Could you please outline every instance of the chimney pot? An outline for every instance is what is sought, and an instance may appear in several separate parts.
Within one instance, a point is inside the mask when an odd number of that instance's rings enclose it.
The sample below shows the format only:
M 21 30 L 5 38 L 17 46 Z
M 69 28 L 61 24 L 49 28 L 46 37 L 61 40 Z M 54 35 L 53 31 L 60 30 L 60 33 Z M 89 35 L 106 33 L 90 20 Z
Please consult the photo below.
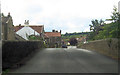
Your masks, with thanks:
M 21 26 L 21 24 L 18 25 Z
M 10 11 L 8 14 L 8 17 L 10 17 Z
M 55 32 L 55 30 L 52 30 L 52 32 Z
M 27 20 L 27 25 L 29 25 L 29 20 Z
M 25 25 L 26 23 L 26 19 L 24 23 Z
M 61 34 L 61 29 L 60 32 Z

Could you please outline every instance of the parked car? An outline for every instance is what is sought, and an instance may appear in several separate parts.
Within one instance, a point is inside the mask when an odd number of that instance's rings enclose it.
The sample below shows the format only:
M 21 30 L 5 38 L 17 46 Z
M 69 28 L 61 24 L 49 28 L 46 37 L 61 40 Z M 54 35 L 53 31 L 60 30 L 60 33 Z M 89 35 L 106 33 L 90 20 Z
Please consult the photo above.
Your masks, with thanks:
M 64 44 L 63 43 L 62 48 L 67 48 L 67 46 L 68 45 Z

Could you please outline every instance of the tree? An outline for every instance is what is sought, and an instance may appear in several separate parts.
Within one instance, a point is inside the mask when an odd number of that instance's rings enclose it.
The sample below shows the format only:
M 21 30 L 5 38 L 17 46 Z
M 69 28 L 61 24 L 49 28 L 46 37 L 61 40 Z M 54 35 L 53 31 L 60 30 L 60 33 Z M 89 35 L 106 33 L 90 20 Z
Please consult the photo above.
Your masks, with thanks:
M 114 22 L 117 22 L 119 19 L 119 11 L 118 13 L 117 8 L 118 7 L 114 6 L 113 11 L 111 16 L 111 20 Z
M 100 32 L 101 26 L 103 23 L 104 25 L 104 21 L 101 19 L 99 22 L 97 19 L 90 21 L 93 23 L 89 25 L 90 27 L 90 31 L 92 31 L 97 34 L 98 34 L 99 30 Z
M 108 24 L 104 24 L 103 31 L 99 31 L 99 34 L 95 36 L 95 39 L 99 39 L 112 38 L 120 38 L 120 35 L 117 34 L 120 33 L 120 29 L 119 31 L 120 25 L 120 15 L 117 11 L 117 8 L 115 7 L 114 6 L 113 11 L 111 17 L 111 19 L 106 19 L 112 21 L 112 23 Z
M 92 31 L 89 36 L 89 40 L 93 39 L 96 40 L 100 39 L 113 38 L 120 38 L 119 32 L 120 34 L 120 28 L 119 30 L 120 26 L 120 13 L 118 12 L 116 7 L 114 6 L 112 14 L 110 19 L 107 19 L 105 20 L 112 21 L 111 23 L 107 24 L 103 23 L 105 22 L 101 20 L 98 22 L 97 20 L 93 20 L 91 21 L 92 23 L 90 26 L 90 30 Z M 102 31 L 101 32 L 101 27 L 102 27 Z M 100 26 L 103 24 L 104 26 Z
M 102 25 L 104 25 L 104 21 L 102 19 L 98 20 L 96 19 L 91 21 L 92 24 L 88 25 L 90 26 L 90 29 L 91 33 L 89 33 L 88 38 L 90 40 L 95 40 L 95 36 L 99 34 L 99 31 L 103 30 L 102 29 Z
M 77 42 L 76 38 L 71 38 L 69 41 L 71 45 L 75 46 L 75 44 L 76 46 L 78 42 Z

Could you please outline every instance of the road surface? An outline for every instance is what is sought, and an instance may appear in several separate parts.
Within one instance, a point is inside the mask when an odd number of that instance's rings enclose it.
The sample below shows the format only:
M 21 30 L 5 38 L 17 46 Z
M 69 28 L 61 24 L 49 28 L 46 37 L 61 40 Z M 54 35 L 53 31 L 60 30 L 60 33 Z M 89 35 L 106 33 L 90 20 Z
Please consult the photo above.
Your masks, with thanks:
M 69 48 L 65 49 L 67 48 L 62 49 L 64 48 L 47 48 L 43 50 L 38 51 L 25 65 L 13 71 L 10 72 L 13 73 L 118 73 L 118 63 L 117 61 L 105 56 L 98 53 L 83 49 L 81 49 L 69 47 Z

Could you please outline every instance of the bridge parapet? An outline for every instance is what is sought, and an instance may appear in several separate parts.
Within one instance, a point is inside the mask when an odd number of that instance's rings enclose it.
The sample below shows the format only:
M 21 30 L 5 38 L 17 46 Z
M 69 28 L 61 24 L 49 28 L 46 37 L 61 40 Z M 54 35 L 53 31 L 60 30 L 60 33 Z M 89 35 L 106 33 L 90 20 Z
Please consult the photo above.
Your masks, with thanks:
M 113 58 L 118 59 L 118 52 L 119 54 L 118 49 L 119 45 L 118 47 L 118 41 L 120 41 L 116 38 L 110 38 L 112 39 L 99 40 L 93 41 L 82 45 L 81 48 L 92 50 L 98 52 L 107 56 L 109 56 Z

